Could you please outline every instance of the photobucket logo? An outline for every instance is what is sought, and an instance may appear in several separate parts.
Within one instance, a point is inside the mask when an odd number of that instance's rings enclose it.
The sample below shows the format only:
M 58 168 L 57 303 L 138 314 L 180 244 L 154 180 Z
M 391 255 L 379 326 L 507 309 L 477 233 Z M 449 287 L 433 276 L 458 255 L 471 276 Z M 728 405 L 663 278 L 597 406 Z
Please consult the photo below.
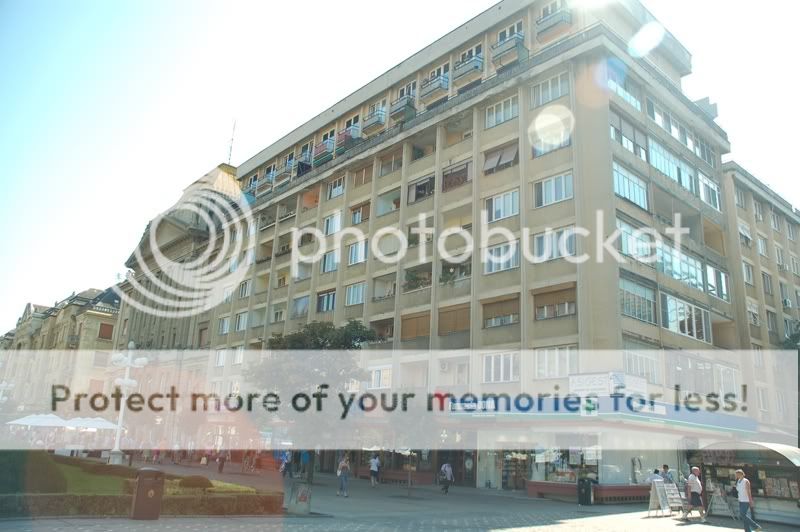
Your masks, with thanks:
M 657 229 L 649 227 L 617 226 L 615 217 L 613 229 L 608 227 L 605 211 L 599 210 L 595 213 L 593 228 L 571 225 L 560 227 L 547 227 L 538 232 L 526 227 L 516 232 L 490 221 L 488 212 L 484 210 L 480 215 L 480 259 L 487 273 L 518 267 L 522 259 L 531 264 L 538 264 L 560 258 L 572 264 L 601 263 L 611 260 L 624 265 L 632 259 L 640 263 L 655 264 L 666 239 Z M 381 264 L 394 265 L 409 259 L 424 263 L 430 259 L 434 248 L 443 263 L 458 264 L 470 261 L 475 252 L 476 241 L 471 230 L 458 226 L 440 229 L 436 238 L 434 228 L 426 225 L 427 217 L 423 214 L 409 224 L 407 232 L 392 226 L 381 228 L 370 235 L 358 228 L 350 227 L 327 235 L 315 227 L 295 228 L 292 234 L 292 276 L 299 278 L 301 266 L 316 263 L 332 252 L 336 254 L 335 264 L 339 264 L 343 252 L 351 263 L 364 262 L 368 253 Z M 681 225 L 681 215 L 676 213 L 673 226 L 664 231 L 674 247 L 680 250 L 683 237 L 691 231 Z M 453 246 L 459 239 L 463 244 Z
M 131 288 L 130 293 L 114 285 L 115 291 L 125 303 L 140 311 L 163 318 L 181 318 L 199 314 L 220 304 L 248 275 L 246 265 L 254 260 L 255 239 L 248 239 L 247 250 L 244 245 L 248 229 L 254 236 L 256 227 L 247 201 L 235 183 L 201 181 L 186 190 L 177 203 L 151 221 L 147 230 L 147 239 L 142 241 L 134 252 L 135 262 L 134 272 L 127 272 L 126 279 Z M 204 241 L 201 253 L 187 257 L 168 257 L 165 253 L 167 246 L 183 238 L 190 242 Z

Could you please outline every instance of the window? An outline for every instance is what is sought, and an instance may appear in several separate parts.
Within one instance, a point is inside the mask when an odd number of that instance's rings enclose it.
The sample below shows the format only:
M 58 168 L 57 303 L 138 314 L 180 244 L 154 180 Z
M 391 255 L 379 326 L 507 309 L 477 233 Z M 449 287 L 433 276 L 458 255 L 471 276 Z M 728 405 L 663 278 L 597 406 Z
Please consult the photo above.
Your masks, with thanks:
M 369 370 L 370 374 L 369 389 L 387 389 L 392 387 L 392 369 L 388 365 L 387 367 L 376 368 L 372 368 Z
M 296 318 L 299 317 L 306 316 L 308 312 L 309 302 L 309 295 L 298 297 L 293 299 L 292 306 L 292 317 Z
M 346 286 L 346 306 L 356 305 L 364 303 L 365 286 L 365 282 L 361 282 L 353 284 Z
M 742 240 L 744 242 L 749 246 L 749 243 L 752 239 L 752 234 L 750 226 L 745 222 L 741 220 L 738 220 L 738 230 Z
M 234 357 L 233 364 L 235 365 L 239 365 L 243 363 L 244 355 L 244 346 L 242 345 L 234 348 Z
M 484 365 L 483 380 L 484 383 L 492 383 L 515 382 L 519 381 L 519 352 L 513 352 L 511 353 L 505 353 L 484 355 L 483 361 Z
M 747 308 L 748 320 L 751 325 L 756 326 L 760 326 L 760 309 L 758 303 L 748 300 L 747 303 Z
M 239 332 L 245 330 L 247 326 L 247 320 L 248 316 L 247 312 L 236 313 L 235 320 L 235 331 Z
M 770 333 L 777 333 L 777 314 L 769 310 L 766 311 L 767 319 L 767 328 Z
M 365 222 L 369 220 L 370 212 L 370 203 L 367 202 L 353 207 L 351 209 L 351 221 L 352 225 L 357 225 L 361 223 Z
M 538 349 L 535 351 L 536 367 L 536 378 L 542 379 L 549 378 L 563 378 L 578 372 L 578 355 L 577 346 L 573 345 L 568 345 Z
M 646 163 L 648 161 L 647 148 L 647 137 L 642 131 L 634 127 L 631 122 L 623 118 L 611 109 L 609 114 L 610 120 L 610 134 L 612 139 L 620 144 L 627 150 Z
M 787 339 L 791 338 L 795 328 L 794 321 L 790 318 L 784 317 L 784 337 Z
M 730 283 L 728 274 L 710 265 L 706 265 L 706 285 L 708 293 L 713 296 L 726 301 L 730 301 L 730 296 L 729 289 Z
M 327 184 L 327 199 L 329 200 L 341 196 L 344 192 L 344 176 L 342 176 L 333 180 Z
M 517 141 L 512 144 L 485 152 L 484 166 L 483 170 L 485 175 L 494 174 L 504 169 L 509 168 L 518 164 L 518 154 L 519 147 Z
M 765 364 L 763 349 L 761 345 L 755 344 L 751 344 L 751 350 L 753 357 L 754 366 L 759 368 L 763 368 Z
M 531 101 L 533 107 L 539 107 L 559 98 L 569 93 L 569 80 L 567 71 L 558 75 L 532 86 Z
M 738 207 L 745 209 L 746 204 L 745 199 L 745 193 L 740 187 L 736 186 L 735 189 L 735 202 Z
M 398 170 L 402 167 L 402 152 L 395 152 L 385 156 L 380 159 L 380 175 L 381 177 Z
M 773 295 L 773 288 L 772 279 L 771 275 L 765 272 L 762 272 L 762 280 L 764 293 L 767 295 Z
M 534 158 L 543 156 L 553 151 L 569 146 L 571 142 L 570 130 L 566 125 L 562 123 L 537 132 L 537 137 L 533 140 L 532 154 Z
M 487 129 L 508 121 L 518 116 L 518 96 L 516 95 L 490 106 L 486 108 L 485 126 Z
M 272 305 L 271 323 L 282 323 L 285 319 L 285 308 L 281 303 L 280 305 Z
M 738 384 L 740 380 L 739 371 L 735 368 L 723 365 L 715 364 L 716 389 L 720 394 L 720 396 L 730 393 L 735 394 L 739 391 Z
M 222 349 L 222 350 L 216 350 L 215 365 L 217 367 L 223 367 L 225 364 L 226 354 L 226 350 Z
M 534 235 L 534 258 L 536 262 L 543 262 L 560 258 L 567 256 L 573 256 L 576 252 L 576 242 L 574 228 L 571 226 L 554 230 L 549 230 L 545 232 Z
M 401 336 L 401 340 L 405 341 L 423 337 L 430 337 L 430 313 L 424 311 L 423 313 L 419 313 L 402 316 L 401 321 L 401 328 L 402 332 Z
M 489 328 L 515 324 L 519 322 L 519 310 L 520 302 L 518 297 L 513 299 L 508 299 L 486 304 L 483 305 L 483 311 L 484 327 Z
M 691 152 L 698 157 L 702 159 L 713 168 L 716 163 L 716 153 L 709 147 L 707 143 L 695 135 L 673 115 L 664 109 L 660 107 L 651 99 L 647 98 L 646 106 L 648 115 L 656 124 L 669 133 L 672 137 L 680 142 Z M 742 202 L 742 208 L 745 202 Z
M 438 332 L 439 336 L 442 336 L 458 332 L 466 331 L 470 331 L 470 307 L 468 303 L 467 305 L 460 305 L 439 309 Z
M 337 232 L 341 229 L 341 214 L 342 213 L 338 212 L 326 217 L 323 221 L 323 233 L 326 235 L 330 235 Z
M 99 329 L 98 338 L 100 339 L 107 340 L 111 340 L 113 336 L 113 332 L 114 326 L 111 324 L 102 323 L 99 325 Z
M 684 189 L 697 196 L 697 183 L 696 172 L 694 168 L 652 138 L 652 137 L 648 137 L 648 143 L 650 158 L 650 165 L 674 181 L 678 182 Z
M 717 211 L 721 211 L 720 194 L 719 185 L 701 172 L 698 170 L 698 175 L 701 200 L 712 207 Z
M 787 221 L 787 235 L 789 239 L 790 240 L 794 241 L 796 238 L 796 231 L 795 224 L 788 220 Z
M 617 217 L 617 227 L 620 231 L 619 249 L 622 254 L 641 262 L 648 263 L 652 262 L 653 250 L 653 241 L 652 237 L 641 229 Z
M 331 290 L 317 294 L 317 312 L 322 313 L 333 311 L 335 307 L 335 290 Z
M 398 210 L 400 206 L 401 196 L 401 190 L 398 188 L 378 196 L 377 201 L 377 215 L 380 216 Z
M 703 271 L 703 266 L 702 261 L 685 253 L 678 249 L 671 246 L 665 241 L 659 240 L 656 244 L 656 266 L 657 270 L 675 279 L 680 281 L 693 288 L 704 290 Z
M 250 294 L 251 284 L 251 280 L 247 280 L 240 283 L 239 288 L 239 298 L 242 299 L 248 297 Z
M 769 256 L 768 255 L 768 242 L 767 238 L 761 235 L 758 235 L 758 242 L 757 240 L 759 254 L 765 257 Z
M 779 267 L 783 267 L 786 263 L 784 251 L 781 247 L 776 245 L 775 247 L 776 253 L 776 261 Z
M 800 276 L 800 259 L 792 254 L 791 259 L 791 270 L 794 275 L 799 276 Z
M 709 343 L 711 343 L 711 324 L 709 311 L 662 292 L 661 299 L 662 327 L 676 333 Z
M 498 32 L 498 43 L 501 43 L 512 37 L 517 34 L 523 34 L 523 24 L 521 20 Z
M 472 161 L 467 161 L 467 162 L 456 164 L 444 169 L 442 179 L 442 191 L 445 192 L 472 181 Z
M 484 273 L 489 274 L 504 271 L 519 267 L 520 263 L 519 250 L 518 241 L 502 244 L 487 248 L 486 252 Z
M 519 193 L 517 189 L 486 199 L 486 204 L 487 218 L 490 223 L 496 221 L 519 214 Z
M 352 265 L 365 262 L 367 257 L 368 241 L 364 240 L 350 245 L 348 255 L 349 253 L 349 260 L 348 264 Z
M 763 204 L 759 201 L 755 199 L 754 199 L 753 204 L 754 202 L 754 211 L 755 217 L 757 221 L 764 221 Z
M 364 167 L 353 172 L 353 187 L 356 188 L 363 186 L 372 182 L 373 170 L 373 165 L 368 165 Z
M 638 85 L 632 81 L 626 72 L 626 68 L 620 60 L 613 58 L 607 62 L 608 84 L 609 89 L 638 111 L 641 111 L 641 103 L 639 95 L 641 91 Z
M 535 195 L 534 200 L 534 204 L 536 208 L 542 207 L 573 198 L 573 177 L 571 173 L 560 175 L 545 179 L 534 184 L 534 189 Z
M 223 290 L 223 303 L 230 303 L 232 300 L 233 287 L 224 287 Z
M 433 80 L 442 76 L 446 78 L 449 71 L 450 64 L 449 62 L 441 65 L 431 70 L 429 74 L 428 81 Z
M 328 273 L 336 271 L 338 268 L 338 250 L 334 250 L 328 252 L 323 255 L 321 263 L 321 273 Z
M 413 97 L 416 92 L 416 81 L 412 81 L 399 88 L 398 94 L 398 98 L 402 98 L 406 96 Z
M 771 223 L 771 227 L 776 231 L 780 232 L 781 230 L 781 219 L 779 214 L 775 212 L 772 212 L 770 218 Z
M 651 383 L 657 384 L 661 382 L 661 351 L 653 345 L 627 338 L 623 338 L 624 372 L 628 375 L 632 375 L 644 378 Z
M 647 184 L 632 172 L 621 166 L 615 161 L 613 164 L 614 188 L 615 194 L 630 201 L 644 210 L 648 210 L 648 201 Z
M 415 181 L 408 185 L 408 195 L 407 202 L 409 205 L 432 196 L 435 190 L 435 176 L 431 175 Z
M 219 318 L 218 325 L 218 331 L 219 335 L 225 335 L 229 333 L 230 317 Z
M 545 320 L 574 315 L 576 314 L 576 304 L 574 300 L 569 301 L 564 301 L 556 303 L 552 303 L 543 305 L 537 305 L 535 311 L 535 320 Z
M 619 285 L 619 289 L 621 309 L 622 314 L 648 323 L 656 324 L 656 293 L 654 289 L 635 282 L 625 278 L 620 278 Z
M 477 44 L 472 47 L 464 51 L 460 55 L 460 64 L 474 57 L 482 57 L 482 44 Z
M 790 293 L 789 288 L 787 284 L 781 281 L 779 283 L 779 289 L 780 295 L 782 300 L 785 300 L 790 299 Z
M 229 268 L 229 273 L 231 273 L 235 272 L 238 268 L 238 257 L 231 257 L 229 260 L 229 265 L 228 270 Z
M 755 285 L 754 280 L 754 270 L 752 265 L 746 262 L 743 262 L 743 266 L 744 278 L 746 284 L 753 286 Z

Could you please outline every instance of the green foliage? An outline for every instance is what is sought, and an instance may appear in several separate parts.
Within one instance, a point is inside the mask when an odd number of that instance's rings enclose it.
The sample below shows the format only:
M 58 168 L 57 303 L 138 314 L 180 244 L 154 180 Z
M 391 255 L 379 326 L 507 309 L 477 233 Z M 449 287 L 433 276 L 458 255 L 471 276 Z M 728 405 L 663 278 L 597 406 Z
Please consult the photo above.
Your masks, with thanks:
M 207 478 L 203 476 L 197 475 L 184 477 L 177 482 L 181 488 L 192 488 L 205 489 L 212 488 L 213 486 L 212 482 Z
M 349 350 L 360 349 L 364 342 L 377 340 L 376 332 L 358 321 L 352 320 L 345 325 L 338 328 L 329 322 L 319 322 L 315 321 L 305 325 L 301 330 L 287 335 L 275 335 L 268 340 L 268 347 L 272 350 L 313 350 L 328 349 Z
M 0 453 L 0 493 L 63 493 L 67 491 L 67 481 L 64 474 L 48 453 L 41 451 L 5 451 Z

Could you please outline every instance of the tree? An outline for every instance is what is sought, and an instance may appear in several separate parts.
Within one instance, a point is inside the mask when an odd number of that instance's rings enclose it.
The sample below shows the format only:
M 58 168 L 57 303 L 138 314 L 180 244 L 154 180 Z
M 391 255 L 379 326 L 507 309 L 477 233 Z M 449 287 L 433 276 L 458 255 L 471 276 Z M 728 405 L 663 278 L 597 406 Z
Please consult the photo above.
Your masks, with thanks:
M 287 335 L 277 334 L 267 340 L 267 347 L 273 351 L 296 350 L 306 351 L 300 357 L 281 357 L 279 364 L 272 360 L 266 360 L 252 369 L 251 378 L 258 380 L 269 374 L 270 380 L 279 383 L 281 389 L 275 391 L 282 397 L 289 396 L 308 383 L 306 377 L 311 373 L 317 377 L 320 383 L 328 384 L 332 393 L 344 391 L 355 381 L 363 380 L 366 376 L 352 356 L 342 354 L 335 356 L 324 351 L 348 351 L 359 350 L 364 343 L 377 340 L 379 335 L 359 321 L 351 320 L 344 326 L 336 327 L 330 322 L 312 322 L 307 324 L 300 330 Z M 312 483 L 316 456 L 314 450 L 309 450 L 309 459 L 308 484 Z
M 800 329 L 797 329 L 790 337 L 785 340 L 783 345 L 783 349 L 788 350 L 797 350 L 800 357 Z M 800 411 L 798 411 L 798 436 L 800 439 Z M 800 404 L 800 386 L 798 386 L 798 404 Z M 798 370 L 798 383 L 800 383 L 800 367 Z

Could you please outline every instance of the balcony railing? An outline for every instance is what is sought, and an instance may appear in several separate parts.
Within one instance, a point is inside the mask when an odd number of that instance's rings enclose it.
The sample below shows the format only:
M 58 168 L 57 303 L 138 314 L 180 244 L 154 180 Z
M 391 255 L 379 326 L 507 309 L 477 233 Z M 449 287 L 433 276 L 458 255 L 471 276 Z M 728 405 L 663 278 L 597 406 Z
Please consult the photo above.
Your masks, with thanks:
M 483 71 L 483 57 L 479 55 L 475 55 L 463 61 L 456 63 L 453 74 L 453 81 L 455 85 L 463 85 L 481 78 Z
M 543 34 L 552 29 L 562 24 L 568 25 L 572 23 L 572 14 L 570 8 L 565 7 L 551 14 L 541 18 L 536 21 L 537 27 L 537 36 Z
M 395 120 L 404 121 L 414 117 L 416 114 L 415 101 L 414 94 L 402 96 L 390 104 L 390 117 Z
M 318 166 L 332 159 L 334 154 L 335 144 L 334 139 L 330 138 L 316 145 L 313 152 L 313 162 L 314 166 Z
M 338 155 L 343 153 L 358 143 L 363 139 L 360 125 L 355 124 L 339 132 L 336 139 L 336 154 Z
M 527 50 L 524 45 L 524 33 L 514 33 L 507 38 L 492 45 L 492 60 L 498 66 L 505 66 L 520 60 L 527 58 Z
M 383 128 L 386 122 L 386 111 L 383 109 L 377 109 L 367 116 L 364 120 L 363 125 L 363 129 L 364 133 L 370 133 L 378 130 Z
M 449 78 L 448 74 L 442 74 L 423 81 L 420 91 L 420 98 L 424 103 L 435 101 L 447 96 L 449 89 Z

